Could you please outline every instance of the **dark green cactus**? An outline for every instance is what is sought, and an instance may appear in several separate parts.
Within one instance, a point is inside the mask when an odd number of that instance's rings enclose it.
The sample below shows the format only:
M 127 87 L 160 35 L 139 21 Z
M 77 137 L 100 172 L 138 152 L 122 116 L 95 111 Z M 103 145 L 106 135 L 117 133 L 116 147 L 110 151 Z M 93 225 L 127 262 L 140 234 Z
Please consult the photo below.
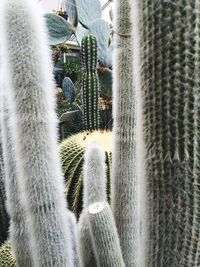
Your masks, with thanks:
M 65 179 L 66 187 L 65 194 L 68 201 L 69 207 L 74 213 L 78 216 L 82 210 L 83 202 L 82 191 L 83 193 L 83 171 L 82 169 L 84 161 L 84 156 L 85 150 L 87 145 L 95 141 L 99 142 L 103 147 L 106 154 L 107 174 L 107 184 L 108 200 L 110 200 L 110 190 L 111 168 L 111 136 L 112 136 L 111 132 L 102 132 L 94 131 L 93 133 L 89 134 L 86 132 L 79 133 L 70 137 L 61 143 L 60 148 L 60 153 L 62 168 Z
M 97 42 L 95 37 L 91 35 L 88 35 L 82 39 L 82 53 L 83 75 L 83 91 L 84 113 L 84 118 L 85 126 L 86 130 L 98 130 L 99 126 L 99 107 L 98 109 L 99 103 L 99 81 L 97 71 Z
M 200 0 L 161 1 L 157 0 L 146 1 L 142 0 L 140 4 L 140 18 L 141 24 L 140 33 L 142 37 L 141 41 L 142 55 L 141 77 L 143 96 L 145 141 L 146 147 L 146 175 L 148 182 L 147 187 L 148 191 L 149 231 L 147 255 L 148 262 L 145 266 L 161 267 L 166 266 L 176 266 L 185 267 L 200 266 L 200 214 L 199 210 L 200 204 L 200 127 L 200 14 Z
M 0 267 L 16 267 L 16 260 L 14 255 L 13 252 L 10 241 L 7 241 L 1 245 L 0 250 Z

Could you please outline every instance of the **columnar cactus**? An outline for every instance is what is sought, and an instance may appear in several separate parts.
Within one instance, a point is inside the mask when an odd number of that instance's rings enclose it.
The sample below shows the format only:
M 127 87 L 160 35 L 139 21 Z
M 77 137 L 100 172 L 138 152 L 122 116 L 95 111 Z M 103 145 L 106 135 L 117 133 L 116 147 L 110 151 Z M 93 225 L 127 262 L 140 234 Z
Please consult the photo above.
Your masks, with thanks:
M 72 265 L 72 267 L 82 267 L 80 259 L 80 251 L 78 245 L 78 230 L 76 218 L 74 214 L 70 211 L 68 211 L 67 214 L 67 218 L 69 226 L 70 234 L 71 232 L 71 240 L 70 240 L 73 252 Z
M 111 183 L 112 207 L 120 239 L 120 242 L 126 266 L 138 266 L 139 242 L 139 224 L 138 211 L 139 209 L 137 177 L 135 169 L 136 162 L 135 135 L 135 125 L 136 107 L 135 109 L 136 95 L 134 86 L 133 67 L 133 42 L 131 18 L 131 11 L 133 4 L 131 0 L 118 0 L 115 4 L 114 40 L 113 69 L 113 116 L 114 120 L 113 135 L 113 173 Z
M 97 266 L 97 260 L 92 242 L 92 238 L 90 232 L 88 218 L 88 207 L 92 204 L 97 201 L 105 202 L 107 200 L 106 189 L 106 168 L 105 164 L 106 160 L 105 154 L 103 150 L 100 145 L 95 142 L 89 145 L 84 156 L 85 161 L 84 162 L 84 174 L 83 181 L 84 185 L 83 190 L 83 206 L 84 208 L 80 218 L 78 226 L 79 231 L 78 235 L 79 239 L 79 243 L 81 258 L 83 266 L 89 266 L 93 267 Z
M 80 253 L 81 262 L 83 267 L 97 267 L 97 263 L 93 248 L 92 241 L 90 234 L 90 230 L 89 229 L 87 209 L 81 213 L 78 224 L 78 245 Z
M 7 207 L 10 218 L 10 228 L 9 230 L 10 234 L 10 238 L 12 246 L 15 256 L 17 266 L 26 267 L 32 267 L 32 258 L 30 246 L 29 242 L 29 238 L 25 213 L 25 210 L 22 199 L 20 199 L 20 193 L 18 180 L 19 178 L 15 159 L 13 143 L 13 139 L 11 135 L 9 110 L 7 109 L 8 104 L 6 100 L 6 96 L 2 94 L 1 97 L 1 126 L 3 150 L 3 154 L 5 169 L 5 183 L 7 202 Z M 5 250 L 3 248 L 2 252 Z
M 65 179 L 66 187 L 65 191 L 65 195 L 69 203 L 69 207 L 78 217 L 83 207 L 83 195 L 82 197 L 83 189 L 83 171 L 84 155 L 86 146 L 95 141 L 99 142 L 103 146 L 105 153 L 106 157 L 107 173 L 107 197 L 110 202 L 110 191 L 111 169 L 112 161 L 111 156 L 112 132 L 103 132 L 95 131 L 91 133 L 84 132 L 74 135 L 63 141 L 60 145 L 60 153 L 62 168 Z
M 99 126 L 99 107 L 98 109 L 99 103 L 99 81 L 97 71 L 97 42 L 95 37 L 91 35 L 90 35 L 83 37 L 81 47 L 83 67 L 83 93 L 84 115 L 84 121 L 86 130 L 98 130 Z
M 70 241 L 70 233 L 67 220 L 65 216 L 66 212 L 66 203 L 64 199 L 64 190 L 57 148 L 57 142 L 56 127 L 57 123 L 56 116 L 54 109 L 54 88 L 52 74 L 52 69 L 49 56 L 49 48 L 47 44 L 47 37 L 44 28 L 44 21 L 35 1 L 21 0 L 9 0 L 3 2 L 1 18 L 1 39 L 4 45 L 2 47 L 2 64 L 4 67 L 6 75 L 6 92 L 8 96 L 8 103 L 11 121 L 11 134 L 13 139 L 15 158 L 18 172 L 19 196 L 25 205 L 25 213 L 28 221 L 30 240 L 34 266 L 49 267 L 57 266 L 61 267 L 72 266 L 71 257 L 73 253 Z
M 123 267 L 124 265 L 121 252 L 118 235 L 111 210 L 106 200 L 107 199 L 106 192 L 106 175 L 105 154 L 103 149 L 95 142 L 88 147 L 85 154 L 84 173 L 84 203 L 84 209 L 81 215 L 79 225 L 79 243 L 82 262 L 83 266 L 103 266 L 108 267 L 115 266 L 119 266 Z M 86 259 L 85 252 L 88 257 Z
M 88 219 L 91 237 L 98 266 L 107 267 L 125 267 L 120 246 L 119 239 L 112 212 L 110 207 L 107 203 L 101 202 L 97 202 L 89 206 L 88 215 Z
M 146 152 L 147 203 L 149 212 L 148 223 L 147 249 L 145 257 L 147 266 L 159 267 L 170 266 L 200 266 L 200 232 L 199 228 L 200 220 L 199 208 L 200 204 L 199 192 L 200 176 L 200 159 L 199 155 L 200 143 L 200 110 L 199 106 L 200 100 L 200 6 L 199 0 L 177 1 L 161 1 L 155 0 L 149 1 L 143 0 L 138 2 L 140 7 L 141 63 L 141 84 L 143 96 L 144 133 Z

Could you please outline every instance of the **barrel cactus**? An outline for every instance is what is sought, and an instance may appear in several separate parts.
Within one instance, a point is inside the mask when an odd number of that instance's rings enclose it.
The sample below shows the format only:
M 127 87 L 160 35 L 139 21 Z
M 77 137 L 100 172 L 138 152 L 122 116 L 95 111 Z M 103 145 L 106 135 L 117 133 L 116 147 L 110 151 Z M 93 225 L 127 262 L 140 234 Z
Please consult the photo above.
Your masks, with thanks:
M 16 260 L 14 255 L 13 252 L 10 241 L 7 241 L 1 245 L 0 250 L 0 267 L 16 267 Z
M 78 217 L 82 209 L 82 202 L 83 180 L 83 171 L 82 169 L 84 161 L 84 155 L 86 147 L 92 142 L 96 141 L 102 145 L 104 149 L 106 155 L 107 173 L 107 184 L 108 200 L 110 200 L 110 188 L 111 166 L 111 155 L 112 133 L 109 131 L 95 131 L 91 133 L 87 132 L 82 132 L 72 136 L 65 140 L 60 144 L 60 152 L 61 162 L 66 184 L 65 195 L 68 201 L 69 207 Z

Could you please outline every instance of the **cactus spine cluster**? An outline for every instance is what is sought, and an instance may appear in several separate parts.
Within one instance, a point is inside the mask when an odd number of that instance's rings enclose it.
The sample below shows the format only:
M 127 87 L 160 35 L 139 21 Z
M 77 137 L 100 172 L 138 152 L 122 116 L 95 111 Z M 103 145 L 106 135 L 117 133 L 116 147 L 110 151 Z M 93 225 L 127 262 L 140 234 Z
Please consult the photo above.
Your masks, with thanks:
M 141 87 L 143 95 L 144 135 L 146 154 L 147 200 L 149 213 L 148 224 L 148 247 L 146 257 L 147 261 L 145 266 L 161 267 L 168 266 L 178 266 L 185 267 L 200 266 L 200 233 L 199 229 L 200 219 L 199 209 L 200 205 L 199 191 L 200 177 L 200 156 L 199 152 L 200 146 L 200 110 L 199 105 L 200 95 L 200 0 L 178 1 L 159 1 L 155 0 L 149 1 L 141 0 L 140 7 L 141 63 Z
M 90 35 L 83 37 L 81 45 L 82 58 L 83 66 L 83 93 L 84 115 L 84 121 L 86 130 L 98 130 L 99 128 L 99 107 L 98 109 L 99 103 L 99 81 L 97 71 L 97 41 L 95 37 L 91 35 Z

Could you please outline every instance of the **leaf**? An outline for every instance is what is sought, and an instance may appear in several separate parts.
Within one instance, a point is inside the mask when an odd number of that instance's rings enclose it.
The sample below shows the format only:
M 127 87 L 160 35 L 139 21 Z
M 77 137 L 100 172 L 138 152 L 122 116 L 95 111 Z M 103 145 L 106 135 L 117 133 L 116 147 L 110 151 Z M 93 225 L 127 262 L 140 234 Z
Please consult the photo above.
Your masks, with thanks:
M 97 19 L 91 23 L 90 26 L 89 33 L 94 36 L 96 37 L 98 46 L 98 58 L 102 63 L 106 65 L 106 59 L 108 56 L 108 47 L 110 35 L 110 28 L 108 23 L 102 19 Z
M 74 85 L 72 81 L 69 77 L 65 77 L 63 80 L 62 85 L 62 89 L 65 96 L 71 103 L 74 102 L 75 98 L 75 89 Z
M 76 29 L 76 33 L 75 31 L 76 38 L 80 46 L 81 46 L 82 38 L 87 35 L 88 35 L 88 32 L 90 32 L 79 23 L 77 28 Z
M 62 17 L 52 13 L 48 13 L 44 15 L 46 20 L 48 30 L 49 34 L 49 41 L 50 45 L 55 45 L 63 43 L 69 39 L 73 32 L 71 24 L 70 24 L 63 18 Z
M 60 87 L 62 86 L 62 83 L 65 75 L 64 74 L 64 69 L 61 67 L 54 66 L 53 71 L 55 81 L 57 86 Z
M 73 119 L 75 115 L 76 115 L 80 112 L 77 110 L 73 110 L 75 111 L 69 111 L 62 114 L 59 119 L 59 123 L 64 123 L 69 121 Z
M 76 0 L 65 0 L 65 6 L 67 13 L 69 17 L 70 22 L 71 22 L 73 27 L 76 28 L 78 25 L 78 15 L 77 11 Z
M 90 24 L 96 19 L 102 17 L 101 2 L 98 0 L 76 0 L 77 7 L 78 13 L 78 17 L 79 21 L 84 27 L 88 29 Z
M 101 96 L 112 97 L 112 72 L 111 70 L 107 68 L 103 68 L 101 72 L 101 68 L 98 72 L 99 79 L 100 83 L 100 86 Z

